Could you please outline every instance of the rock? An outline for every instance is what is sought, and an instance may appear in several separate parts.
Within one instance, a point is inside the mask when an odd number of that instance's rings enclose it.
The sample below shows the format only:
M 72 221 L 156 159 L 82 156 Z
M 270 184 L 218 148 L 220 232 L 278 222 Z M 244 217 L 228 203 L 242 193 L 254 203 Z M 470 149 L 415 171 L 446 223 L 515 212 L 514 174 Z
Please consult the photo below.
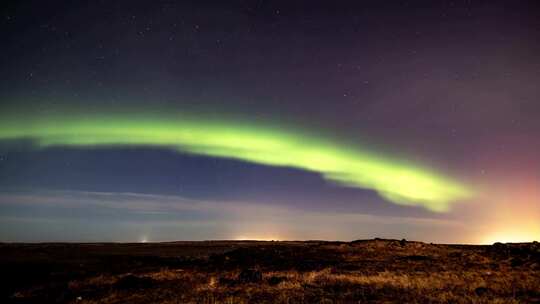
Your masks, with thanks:
M 153 287 L 155 285 L 155 281 L 153 279 L 145 277 L 138 277 L 134 275 L 128 275 L 118 280 L 114 285 L 115 288 L 123 290 L 136 289 L 141 289 Z
M 277 285 L 282 282 L 286 280 L 286 277 L 275 276 L 271 276 L 267 281 L 269 285 L 273 286 Z
M 259 270 L 253 269 L 245 269 L 240 272 L 240 273 L 238 277 L 238 281 L 242 283 L 258 283 L 262 281 L 262 274 Z
M 218 280 L 218 283 L 221 285 L 233 286 L 237 284 L 237 281 L 233 279 L 224 277 L 220 277 Z
M 492 248 L 497 251 L 504 251 L 508 250 L 508 245 L 500 242 L 495 242 L 497 243 L 492 244 Z
M 486 287 L 479 287 L 475 289 L 475 291 L 476 295 L 481 296 L 482 296 L 486 295 L 489 291 L 490 290 Z
M 433 259 L 433 258 L 429 256 L 421 255 L 407 255 L 409 256 L 404 256 L 400 258 L 404 260 L 419 262 L 428 261 L 434 260 Z
M 500 256 L 508 256 L 509 254 L 509 246 L 506 244 L 498 242 L 496 242 L 491 246 L 491 250 L 495 255 Z
M 512 258 L 510 263 L 511 267 L 517 267 L 521 266 L 525 264 L 525 261 L 517 257 L 513 257 L 515 258 Z

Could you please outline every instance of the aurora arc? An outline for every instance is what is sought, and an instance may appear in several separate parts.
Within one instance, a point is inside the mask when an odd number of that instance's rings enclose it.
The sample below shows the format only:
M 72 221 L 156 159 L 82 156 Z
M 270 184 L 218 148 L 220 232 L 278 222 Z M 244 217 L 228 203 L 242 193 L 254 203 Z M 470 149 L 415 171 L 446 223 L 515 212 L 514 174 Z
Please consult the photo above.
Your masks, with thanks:
M 120 114 L 95 115 L 89 114 L 58 113 L 54 115 L 25 116 L 21 115 L 1 115 L 0 124 L 0 140 L 30 139 L 39 148 L 55 146 L 82 147 L 123 146 L 150 146 L 172 149 L 182 152 L 214 157 L 235 159 L 263 165 L 291 167 L 319 173 L 325 179 L 344 186 L 371 189 L 387 200 L 400 205 L 421 206 L 436 212 L 448 211 L 453 203 L 471 196 L 471 190 L 458 182 L 415 165 L 380 156 L 351 146 L 327 139 L 288 130 L 224 121 L 192 119 L 181 116 L 124 115 Z

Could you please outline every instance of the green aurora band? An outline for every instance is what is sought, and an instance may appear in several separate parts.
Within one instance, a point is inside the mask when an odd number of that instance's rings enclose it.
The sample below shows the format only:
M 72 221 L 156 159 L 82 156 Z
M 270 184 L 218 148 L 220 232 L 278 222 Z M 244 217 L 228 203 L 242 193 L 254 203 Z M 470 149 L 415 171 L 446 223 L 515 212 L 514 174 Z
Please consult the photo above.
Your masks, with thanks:
M 436 212 L 448 211 L 452 203 L 471 197 L 471 191 L 458 182 L 434 173 L 415 165 L 379 156 L 358 148 L 315 136 L 311 136 L 305 132 L 296 132 L 262 126 L 258 124 L 249 125 L 233 120 L 234 122 L 198 119 L 177 115 L 150 115 L 68 113 L 33 115 L 11 115 L 5 112 L 0 117 L 0 140 L 20 140 L 29 139 L 40 148 L 55 146 L 82 147 L 127 146 L 150 146 L 172 149 L 182 152 L 215 157 L 235 159 L 258 164 L 296 168 L 320 173 L 324 179 L 345 186 L 372 189 L 387 200 L 400 205 L 421 206 Z

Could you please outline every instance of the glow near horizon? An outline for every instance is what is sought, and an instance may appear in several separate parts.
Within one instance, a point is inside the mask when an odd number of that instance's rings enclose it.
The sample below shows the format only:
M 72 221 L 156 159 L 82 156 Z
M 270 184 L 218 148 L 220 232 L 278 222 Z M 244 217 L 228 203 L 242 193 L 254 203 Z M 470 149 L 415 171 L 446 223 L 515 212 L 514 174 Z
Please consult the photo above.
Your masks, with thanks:
M 180 117 L 121 115 L 110 114 L 105 115 L 95 114 L 69 113 L 60 114 L 56 111 L 56 115 L 6 115 L 0 119 L 0 140 L 30 139 L 40 147 L 63 146 L 76 147 L 131 146 L 146 146 L 166 148 L 204 156 L 234 159 L 264 165 L 290 167 L 319 173 L 325 179 L 344 186 L 371 189 L 387 200 L 399 205 L 420 206 L 436 212 L 448 211 L 453 203 L 470 197 L 472 192 L 459 182 L 416 166 L 378 156 L 348 145 L 339 144 L 332 141 L 292 130 L 285 130 L 223 121 L 211 122 Z

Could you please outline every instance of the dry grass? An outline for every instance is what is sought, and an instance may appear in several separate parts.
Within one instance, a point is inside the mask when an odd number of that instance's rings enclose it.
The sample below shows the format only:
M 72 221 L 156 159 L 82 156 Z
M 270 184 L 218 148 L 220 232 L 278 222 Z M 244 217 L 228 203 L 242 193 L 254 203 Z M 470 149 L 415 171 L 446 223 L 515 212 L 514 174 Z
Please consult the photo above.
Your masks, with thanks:
M 366 275 L 359 272 L 337 272 L 330 267 L 319 271 L 300 272 L 296 271 L 272 271 L 263 273 L 263 283 L 235 284 L 219 283 L 223 278 L 234 280 L 238 275 L 238 270 L 222 273 L 202 273 L 164 269 L 157 272 L 148 273 L 140 276 L 151 278 L 157 282 L 156 286 L 148 289 L 123 291 L 114 289 L 114 284 L 119 278 L 101 276 L 89 279 L 84 283 L 69 286 L 75 289 L 91 285 L 95 288 L 112 290 L 103 297 L 90 299 L 75 300 L 79 303 L 146 303 L 156 301 L 163 303 L 344 303 L 391 303 L 395 302 L 412 303 L 523 303 L 522 296 L 538 290 L 540 285 L 540 277 L 538 272 L 486 272 L 482 273 L 474 271 L 465 272 L 415 273 L 398 273 L 386 271 L 373 275 Z M 268 284 L 268 280 L 273 277 L 278 277 L 284 280 L 275 285 Z M 531 301 L 539 300 L 531 297 Z
M 11 298 L 12 302 L 36 299 L 33 303 L 61 302 L 66 303 L 203 303 L 207 304 L 230 303 L 464 303 L 540 303 L 540 275 L 538 243 L 530 247 L 469 247 L 434 245 L 412 242 L 400 245 L 400 241 L 378 241 L 340 244 L 272 245 L 244 248 L 189 263 L 181 267 L 148 267 L 136 260 L 134 265 L 140 265 L 128 272 L 103 273 L 71 279 L 55 291 L 46 283 L 17 291 Z M 252 281 L 243 280 L 241 272 L 246 269 L 257 272 Z M 155 264 L 153 259 L 143 260 Z

